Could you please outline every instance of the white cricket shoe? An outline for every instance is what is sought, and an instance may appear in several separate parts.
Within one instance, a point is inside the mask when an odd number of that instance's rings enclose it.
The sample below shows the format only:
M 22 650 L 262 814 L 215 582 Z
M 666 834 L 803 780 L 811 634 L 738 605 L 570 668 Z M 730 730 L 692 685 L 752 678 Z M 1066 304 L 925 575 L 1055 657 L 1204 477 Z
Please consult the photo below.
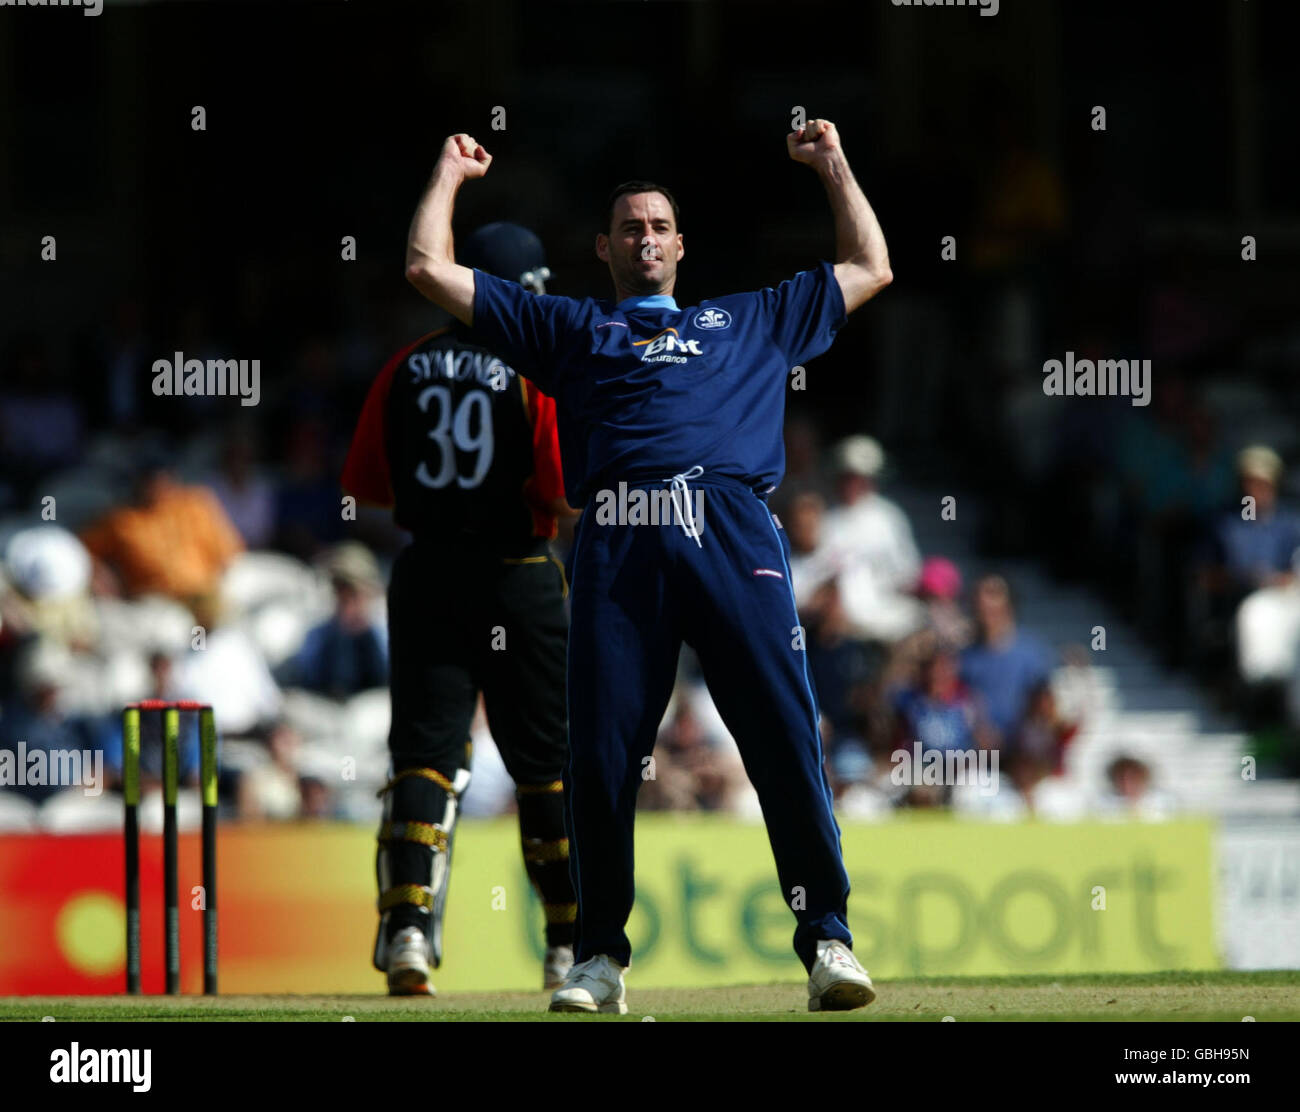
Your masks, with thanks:
M 428 944 L 424 934 L 416 927 L 407 927 L 398 931 L 388 945 L 387 976 L 389 996 L 425 995 L 436 996 L 436 991 L 430 979 Z
M 838 940 L 822 940 L 817 943 L 817 958 L 811 970 L 808 986 L 810 1011 L 850 1010 L 868 1005 L 876 999 L 876 992 L 866 969 L 860 964 L 847 945 Z
M 562 986 L 574 964 L 574 952 L 571 946 L 555 946 L 547 949 L 543 966 L 544 990 L 552 990 Z
M 625 989 L 622 974 L 626 969 L 607 955 L 602 954 L 572 967 L 560 988 L 553 993 L 549 1007 L 551 1012 L 592 1012 L 626 1014 Z

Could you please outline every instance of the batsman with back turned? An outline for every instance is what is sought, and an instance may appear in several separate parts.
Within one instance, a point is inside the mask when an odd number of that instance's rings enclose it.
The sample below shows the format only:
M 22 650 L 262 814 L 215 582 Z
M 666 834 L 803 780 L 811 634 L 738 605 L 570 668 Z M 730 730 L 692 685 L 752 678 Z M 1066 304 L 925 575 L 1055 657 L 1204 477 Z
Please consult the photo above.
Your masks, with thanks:
M 566 754 L 564 573 L 547 546 L 560 516 L 570 515 L 562 484 L 554 403 L 453 320 L 398 353 L 385 365 L 369 392 L 345 466 L 343 487 L 364 501 L 393 507 L 395 520 L 414 538 L 395 561 L 388 596 L 392 718 L 389 741 L 393 775 L 386 786 L 376 863 L 380 918 L 372 963 L 386 976 L 390 995 L 435 995 L 429 968 L 442 962 L 442 930 L 459 805 L 471 778 L 470 727 L 481 693 L 490 731 L 515 785 L 525 870 L 542 903 L 547 924 L 542 986 L 556 988 L 570 970 L 576 908 L 569 868 L 561 780 Z M 532 298 L 542 291 L 549 275 L 539 238 L 518 224 L 494 223 L 479 229 L 462 244 L 461 258 Z
M 633 832 L 637 791 L 672 689 L 682 642 L 695 649 L 713 698 L 736 743 L 760 800 L 783 894 L 795 917 L 794 950 L 807 973 L 810 1011 L 864 1007 L 876 997 L 870 977 L 854 955 L 847 919 L 849 884 L 823 763 L 816 704 L 790 580 L 788 540 L 765 502 L 785 471 L 782 433 L 787 378 L 793 367 L 826 351 L 847 317 L 892 281 L 885 240 L 873 211 L 852 174 L 833 123 L 816 119 L 786 137 L 788 155 L 818 172 L 829 198 L 835 226 L 836 257 L 773 287 L 680 307 L 672 296 L 684 247 L 677 203 L 668 190 L 651 182 L 629 182 L 615 189 L 595 242 L 596 256 L 608 265 L 614 289 L 611 301 L 536 295 L 453 259 L 451 220 L 457 190 L 488 171 L 492 156 L 466 133 L 448 137 L 410 228 L 407 279 L 556 401 L 565 492 L 572 506 L 585 506 L 572 551 L 568 665 L 569 758 L 564 780 L 570 863 L 577 899 L 576 964 L 551 999 L 550 1010 L 626 1013 L 624 974 L 632 959 L 625 925 L 633 905 Z M 638 524 L 592 512 L 623 484 L 652 498 L 669 495 L 677 511 L 666 524 Z M 703 494 L 707 530 L 693 513 Z

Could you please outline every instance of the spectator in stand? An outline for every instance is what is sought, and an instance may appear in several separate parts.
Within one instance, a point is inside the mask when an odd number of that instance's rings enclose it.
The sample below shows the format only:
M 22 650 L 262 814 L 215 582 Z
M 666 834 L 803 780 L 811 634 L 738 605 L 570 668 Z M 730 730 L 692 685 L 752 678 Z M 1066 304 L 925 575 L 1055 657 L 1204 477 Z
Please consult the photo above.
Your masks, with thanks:
M 789 502 L 783 522 L 791 548 L 790 571 L 796 602 L 801 614 L 811 602 L 815 593 L 834 575 L 823 540 L 823 529 L 826 510 L 825 501 L 819 493 L 807 491 L 797 495 Z
M 301 812 L 298 817 L 303 819 L 336 820 L 344 817 L 339 810 L 337 801 L 328 784 L 317 775 L 303 775 L 299 777 L 301 801 Z
M 122 594 L 131 597 L 157 593 L 193 608 L 218 594 L 221 576 L 234 557 L 243 550 L 242 541 L 215 497 L 206 488 L 179 484 L 163 457 L 150 455 L 140 463 L 132 503 L 112 510 L 84 532 L 81 539 L 96 561 L 93 588 L 100 594 Z
M 1051 653 L 1039 639 L 1018 629 L 1009 586 L 1001 576 L 991 575 L 980 579 L 975 587 L 974 604 L 977 638 L 961 655 L 961 678 L 982 700 L 983 706 L 997 735 L 999 745 L 1011 745 L 1017 736 L 1035 690 L 1050 678 L 1053 665 Z
M 919 685 L 921 662 L 935 651 L 936 646 L 958 652 L 971 641 L 972 625 L 961 604 L 962 574 L 953 562 L 941 557 L 929 557 L 924 562 L 915 591 L 925 610 L 925 625 L 918 631 L 893 644 L 880 683 L 887 692 L 901 690 Z
M 707 753 L 708 744 L 703 727 L 688 698 L 683 697 L 684 688 L 679 687 L 674 706 L 670 711 L 656 739 L 653 775 L 644 778 L 637 804 L 649 810 L 687 811 L 699 808 L 696 779 L 689 766 L 694 754 Z
M 870 754 L 860 743 L 850 741 L 841 745 L 827 761 L 827 772 L 837 814 L 848 819 L 874 819 L 887 815 L 892 808 L 887 795 L 872 783 L 874 763 Z
M 1106 772 L 1109 789 L 1100 796 L 1094 807 L 1101 816 L 1119 819 L 1137 819 L 1143 821 L 1161 821 L 1172 817 L 1176 808 L 1173 799 L 1165 793 L 1153 790 L 1151 770 L 1145 762 L 1128 755 L 1120 755 L 1108 765 Z
M 877 490 L 878 478 L 884 464 L 884 453 L 877 441 L 868 436 L 852 436 L 838 444 L 835 455 L 840 503 L 825 516 L 824 533 L 827 556 L 836 572 L 844 607 L 856 637 L 888 644 L 920 628 L 924 617 L 922 606 L 912 594 L 922 563 L 905 513 Z
M 970 620 L 960 602 L 963 584 L 961 572 L 953 562 L 943 557 L 929 557 L 923 563 L 917 586 L 917 594 L 926 607 L 926 626 L 942 646 L 958 652 L 969 643 L 973 632 Z
M 298 765 L 302 742 L 301 734 L 285 724 L 276 724 L 267 729 L 265 741 L 270 758 L 267 763 L 255 765 L 245 770 L 240 777 L 238 789 L 238 815 L 243 820 L 290 820 L 302 817 L 304 810 L 303 784 Z
M 880 671 L 879 651 L 855 636 L 847 616 L 826 546 L 821 542 L 826 503 L 820 494 L 808 490 L 795 496 L 788 505 L 786 528 L 791 547 L 790 568 L 792 584 L 805 634 L 806 650 L 822 716 L 822 731 L 828 751 L 833 752 L 843 743 L 864 744 L 868 731 L 866 720 L 872 699 L 871 682 Z
M 1078 724 L 1066 721 L 1060 714 L 1051 682 L 1044 680 L 1037 685 L 1030 694 L 1027 712 L 1013 743 L 1008 749 L 1015 755 L 1027 755 L 1046 766 L 1053 775 L 1062 775 L 1066 747 L 1078 731 Z
M 45 782 L 57 776 L 56 770 L 69 767 L 62 762 L 53 762 L 46 758 L 37 766 L 32 757 L 39 752 L 93 751 L 97 746 L 93 725 L 84 717 L 67 715 L 59 708 L 59 697 L 70 666 L 70 654 L 61 645 L 34 638 L 22 648 L 17 665 L 17 698 L 7 705 L 0 721 L 0 751 L 12 754 L 2 759 L 8 773 L 0 784 L 38 804 L 73 784 L 32 783 L 35 777 Z M 90 769 L 81 764 L 84 788 L 98 771 L 92 762 Z M 25 752 L 27 764 L 20 770 L 18 761 Z M 101 781 L 97 786 L 102 792 L 104 785 Z
M 961 684 L 957 656 L 932 638 L 930 648 L 921 658 L 917 684 L 894 692 L 891 699 L 895 720 L 895 751 L 902 748 L 911 758 L 915 744 L 921 744 L 922 752 L 963 753 L 989 747 L 995 739 L 984 721 L 977 702 Z M 904 800 L 907 805 L 929 806 L 948 802 L 952 784 L 928 785 L 913 783 Z
M 140 720 L 140 773 L 143 787 L 154 787 L 162 784 L 162 716 L 155 714 L 142 714 Z M 199 724 L 197 715 L 183 714 L 179 718 L 178 757 L 178 778 L 181 786 L 198 786 L 200 765 Z M 156 648 L 149 656 L 150 685 L 144 698 L 173 701 L 183 698 L 176 687 L 174 662 L 166 652 Z M 105 766 L 114 784 L 120 784 L 123 766 L 121 718 L 116 712 L 100 719 L 98 737 L 104 751 Z
M 949 650 L 935 643 L 929 654 L 922 658 L 918 685 L 894 692 L 892 702 L 897 718 L 896 745 L 909 747 L 920 742 L 923 751 L 963 752 L 986 746 L 990 737 L 980 715 L 977 702 L 963 686 L 960 679 L 958 658 Z
M 1243 499 L 1241 506 L 1225 511 L 1216 523 L 1211 542 L 1211 558 L 1202 578 L 1208 594 L 1211 629 L 1222 629 L 1235 613 L 1238 672 L 1248 684 L 1273 686 L 1295 674 L 1297 663 L 1297 640 L 1300 633 L 1300 590 L 1296 589 L 1294 563 L 1300 549 L 1300 517 L 1279 505 L 1278 488 L 1283 469 L 1282 459 L 1270 448 L 1259 444 L 1242 450 L 1237 461 Z M 1260 687 L 1250 696 L 1253 703 L 1263 693 Z M 1219 632 L 1219 642 L 1228 640 Z
M 331 618 L 309 631 L 300 650 L 285 666 L 280 676 L 282 685 L 300 687 L 337 699 L 345 699 L 361 691 L 386 685 L 388 679 L 387 636 L 374 618 L 373 608 L 376 599 L 382 595 L 383 583 L 379 568 L 373 556 L 364 546 L 354 542 L 343 542 L 328 552 L 322 563 L 335 591 L 335 611 Z
M 0 592 L 0 616 L 10 637 L 34 635 L 53 641 L 75 652 L 93 650 L 98 638 L 98 626 L 90 591 L 92 566 L 90 554 L 71 532 L 52 522 L 17 531 L 10 539 L 5 550 L 4 573 L 11 590 Z
M 220 606 L 214 596 L 194 608 L 194 618 L 204 640 L 176 660 L 175 697 L 207 703 L 213 707 L 216 720 L 223 736 L 244 737 L 268 730 L 278 722 L 282 706 L 282 694 L 272 676 L 263 654 L 249 634 L 237 625 L 226 623 Z
M 1278 505 L 1278 487 L 1283 469 L 1282 459 L 1268 446 L 1254 445 L 1239 453 L 1237 464 L 1242 493 L 1254 502 L 1224 512 L 1216 523 L 1213 540 L 1218 583 L 1223 589 L 1239 599 L 1251 590 L 1288 585 L 1294 578 L 1293 561 L 1300 546 L 1300 516 Z
M 1023 818 L 1035 818 L 1051 821 L 1076 821 L 1084 817 L 1086 811 L 1085 800 L 1075 788 L 1062 779 L 1051 774 L 1049 762 L 1026 753 L 1011 756 L 1004 766 L 1024 811 L 1016 815 L 1014 804 L 1008 817 Z
M 707 692 L 688 683 L 679 683 L 669 712 L 656 740 L 654 776 L 643 783 L 648 806 L 668 810 L 736 811 L 742 804 L 750 788 L 735 744 L 726 745 L 710 734 L 710 726 L 700 711 L 708 699 Z
M 1047 821 L 1072 822 L 1083 820 L 1087 815 L 1086 798 L 1070 781 L 1051 775 L 1050 765 L 1028 753 L 1008 755 L 996 765 L 996 790 L 990 793 L 977 786 L 958 787 L 953 795 L 954 808 L 964 815 L 997 821 L 1016 822 L 1035 818 Z
M 833 753 L 843 744 L 851 742 L 861 744 L 868 740 L 870 716 L 874 698 L 873 682 L 881 671 L 882 657 L 876 648 L 853 637 L 836 582 L 824 582 L 808 606 L 799 610 L 805 629 L 805 644 L 809 670 L 812 676 L 823 721 L 823 736 L 827 738 L 827 748 Z
M 253 427 L 235 423 L 229 430 L 223 447 L 220 468 L 207 482 L 248 549 L 257 549 L 269 546 L 273 538 L 275 527 L 276 496 L 273 485 L 257 468 L 257 439 Z

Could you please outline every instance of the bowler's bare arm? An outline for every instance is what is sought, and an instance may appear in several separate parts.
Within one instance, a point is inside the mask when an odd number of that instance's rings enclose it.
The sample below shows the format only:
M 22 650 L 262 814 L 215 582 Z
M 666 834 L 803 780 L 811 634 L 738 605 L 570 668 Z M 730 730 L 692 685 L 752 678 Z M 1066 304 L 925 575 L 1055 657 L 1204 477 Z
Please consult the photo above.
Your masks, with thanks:
M 837 130 L 831 121 L 817 119 L 787 136 L 787 149 L 792 159 L 812 166 L 823 181 L 833 212 L 836 238 L 834 273 L 840 287 L 847 312 L 851 312 L 869 300 L 893 280 L 883 233 L 872 209 L 852 173 L 843 152 Z
M 455 196 L 463 181 L 484 176 L 492 157 L 468 134 L 458 133 L 445 141 L 438 161 L 414 216 L 409 233 L 406 260 L 406 278 L 427 298 L 467 325 L 472 325 L 475 286 L 473 270 L 455 263 L 451 224 Z

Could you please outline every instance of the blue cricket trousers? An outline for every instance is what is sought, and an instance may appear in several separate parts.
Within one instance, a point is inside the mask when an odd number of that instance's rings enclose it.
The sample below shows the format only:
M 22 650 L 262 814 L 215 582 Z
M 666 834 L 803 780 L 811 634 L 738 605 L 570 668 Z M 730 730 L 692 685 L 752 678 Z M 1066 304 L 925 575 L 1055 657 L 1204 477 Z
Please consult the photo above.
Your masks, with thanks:
M 818 714 L 790 580 L 788 541 L 763 500 L 737 480 L 707 475 L 691 482 L 703 495 L 703 522 L 698 543 L 675 518 L 659 524 L 598 524 L 592 502 L 581 519 L 573 552 L 567 682 L 570 753 L 564 784 L 571 870 L 578 901 L 576 959 L 581 962 L 602 953 L 630 965 L 630 944 L 624 928 L 634 902 L 634 826 L 636 795 L 674 684 L 681 643 L 694 647 L 712 697 L 734 739 L 762 807 L 784 900 L 797 918 L 793 949 L 809 970 L 816 958 L 816 942 L 823 938 L 852 942 L 845 913 L 849 890 L 817 726 Z M 628 486 L 663 492 L 666 482 L 641 482 Z M 694 489 L 684 495 L 695 506 Z

